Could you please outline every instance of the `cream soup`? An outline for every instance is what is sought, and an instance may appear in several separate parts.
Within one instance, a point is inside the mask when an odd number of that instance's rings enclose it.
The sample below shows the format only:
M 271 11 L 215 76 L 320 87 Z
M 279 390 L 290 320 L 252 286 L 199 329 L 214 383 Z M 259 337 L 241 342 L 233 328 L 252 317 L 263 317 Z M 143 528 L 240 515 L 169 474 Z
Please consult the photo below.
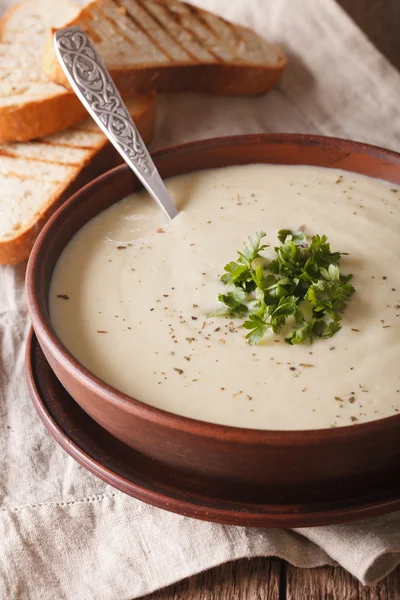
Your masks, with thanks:
M 75 357 L 102 380 L 142 402 L 181 415 L 215 423 L 250 428 L 283 430 L 323 428 L 355 424 L 392 415 L 400 411 L 400 191 L 393 184 L 348 172 L 305 166 L 250 165 L 203 171 L 169 179 L 166 184 L 181 213 L 169 224 L 146 192 L 135 193 L 95 217 L 76 234 L 60 256 L 54 272 L 50 292 L 51 319 L 58 336 Z M 280 334 L 268 334 L 257 346 L 247 345 L 240 320 L 206 316 L 217 307 L 217 296 L 224 288 L 219 278 L 226 263 L 235 259 L 245 237 L 263 229 L 271 246 L 264 253 L 272 258 L 279 228 L 296 229 L 303 225 L 307 234 L 327 234 L 333 251 L 348 252 L 341 260 L 341 271 L 352 274 L 356 291 L 343 315 L 342 329 L 330 339 L 290 346 Z

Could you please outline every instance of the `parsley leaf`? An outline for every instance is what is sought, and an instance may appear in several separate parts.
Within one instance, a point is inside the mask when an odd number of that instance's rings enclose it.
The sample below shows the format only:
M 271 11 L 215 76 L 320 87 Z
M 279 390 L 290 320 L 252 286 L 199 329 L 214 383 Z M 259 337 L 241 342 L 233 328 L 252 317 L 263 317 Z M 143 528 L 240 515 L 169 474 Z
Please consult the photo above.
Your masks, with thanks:
M 255 259 L 260 257 L 260 252 L 269 246 L 261 244 L 261 239 L 266 236 L 265 232 L 260 232 L 248 238 L 244 244 L 243 251 L 237 253 L 238 257 L 236 261 L 229 262 L 224 268 L 225 273 L 221 276 L 221 281 L 226 284 L 233 284 L 248 292 L 253 291 L 257 285 L 254 278 L 255 272 L 253 268 L 253 263 Z
M 246 336 L 246 338 L 251 345 L 257 344 L 264 336 L 266 332 L 270 326 L 263 318 L 256 315 L 250 315 L 250 317 L 244 322 L 242 326 L 247 329 L 252 329 Z
M 256 233 L 253 237 L 249 236 L 244 243 L 243 251 L 242 253 L 238 252 L 239 255 L 245 258 L 250 266 L 253 261 L 260 256 L 261 251 L 268 247 L 266 244 L 262 245 L 261 240 L 266 236 L 265 232 L 261 231 L 260 233 Z
M 285 338 L 286 342 L 292 345 L 302 343 L 304 342 L 312 336 L 312 330 L 315 320 L 314 318 L 309 321 L 304 323 L 299 327 L 291 331 Z
M 245 337 L 250 344 L 257 344 L 269 330 L 277 333 L 287 321 L 288 317 L 293 317 L 295 323 L 294 327 L 285 338 L 286 342 L 292 345 L 316 339 L 328 339 L 341 329 L 341 314 L 355 290 L 349 282 L 353 275 L 342 275 L 339 269 L 339 263 L 343 253 L 332 252 L 327 236 L 314 235 L 310 240 L 304 233 L 283 229 L 278 232 L 278 238 L 282 245 L 275 247 L 275 258 L 269 262 L 260 253 L 269 246 L 261 242 L 266 234 L 261 232 L 247 238 L 237 260 L 226 264 L 221 280 L 230 290 L 224 294 L 219 294 L 218 299 L 223 305 L 209 316 L 222 315 L 245 318 L 242 326 L 249 331 Z M 255 264 L 255 259 L 263 259 Z
M 315 320 L 312 331 L 312 335 L 317 338 L 326 339 L 332 337 L 335 333 L 341 329 L 340 320 L 341 320 L 338 315 L 334 315 L 333 319 L 329 322 L 327 322 L 322 318 Z
M 279 301 L 277 306 L 264 305 L 264 310 L 260 311 L 256 314 L 251 314 L 247 320 L 242 325 L 244 328 L 254 330 L 247 334 L 246 337 L 251 345 L 257 344 L 269 328 L 275 333 L 284 325 L 287 317 L 296 313 L 298 298 L 292 296 L 288 297 L 282 296 Z
M 225 294 L 219 294 L 218 299 L 224 306 L 218 309 L 208 316 L 217 316 L 221 315 L 234 316 L 242 316 L 248 312 L 248 308 L 244 302 L 246 298 L 245 292 L 240 288 L 233 288 L 231 291 Z

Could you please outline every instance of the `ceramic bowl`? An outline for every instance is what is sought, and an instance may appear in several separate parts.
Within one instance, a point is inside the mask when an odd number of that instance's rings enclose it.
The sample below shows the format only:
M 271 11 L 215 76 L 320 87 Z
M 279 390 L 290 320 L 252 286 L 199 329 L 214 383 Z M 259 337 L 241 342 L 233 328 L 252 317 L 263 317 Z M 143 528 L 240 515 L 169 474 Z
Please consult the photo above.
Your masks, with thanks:
M 116 390 L 92 374 L 71 355 L 54 333 L 49 315 L 48 302 L 49 286 L 56 261 L 69 240 L 88 220 L 140 187 L 138 181 L 127 166 L 120 166 L 95 179 L 66 202 L 51 219 L 40 234 L 29 260 L 26 283 L 28 305 L 33 327 L 41 347 L 53 371 L 74 400 L 100 425 L 118 439 L 145 454 L 175 468 L 242 486 L 248 496 L 261 493 L 273 502 L 313 499 L 333 494 L 338 498 L 349 496 L 354 489 L 367 491 L 373 486 L 382 486 L 398 474 L 400 466 L 400 415 L 354 426 L 302 431 L 270 431 L 238 428 L 213 424 L 175 415 L 147 405 Z M 338 168 L 385 179 L 396 184 L 400 184 L 400 155 L 390 151 L 346 140 L 303 135 L 262 134 L 199 141 L 168 149 L 154 154 L 154 160 L 163 178 L 204 169 L 251 163 L 302 164 Z

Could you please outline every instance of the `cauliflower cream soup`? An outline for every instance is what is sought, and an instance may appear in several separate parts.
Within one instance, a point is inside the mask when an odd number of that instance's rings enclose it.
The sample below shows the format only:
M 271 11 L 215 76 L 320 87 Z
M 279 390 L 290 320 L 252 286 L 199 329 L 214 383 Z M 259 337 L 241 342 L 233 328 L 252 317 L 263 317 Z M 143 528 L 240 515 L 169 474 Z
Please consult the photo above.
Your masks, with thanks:
M 173 413 L 218 424 L 258 429 L 291 430 L 337 427 L 370 421 L 396 414 L 400 409 L 400 191 L 394 184 L 345 171 L 314 167 L 255 164 L 202 171 L 169 179 L 165 184 L 181 213 L 170 223 L 145 191 L 135 193 L 96 216 L 75 235 L 63 251 L 54 270 L 50 292 L 50 314 L 55 331 L 72 355 L 100 379 L 137 400 Z M 220 280 L 226 264 L 236 261 L 246 239 L 258 232 L 266 232 L 261 242 L 270 245 L 261 252 L 264 267 L 276 257 L 274 248 L 280 245 L 276 234 L 283 229 L 304 233 L 307 237 L 327 235 L 332 252 L 341 252 L 340 273 L 353 275 L 351 283 L 355 290 L 341 314 L 340 329 L 327 339 L 305 339 L 303 343 L 289 344 L 284 338 L 295 322 L 294 316 L 276 333 L 270 328 L 254 346 L 246 341 L 245 317 L 236 314 L 220 315 L 214 313 L 222 306 L 217 297 L 231 288 Z

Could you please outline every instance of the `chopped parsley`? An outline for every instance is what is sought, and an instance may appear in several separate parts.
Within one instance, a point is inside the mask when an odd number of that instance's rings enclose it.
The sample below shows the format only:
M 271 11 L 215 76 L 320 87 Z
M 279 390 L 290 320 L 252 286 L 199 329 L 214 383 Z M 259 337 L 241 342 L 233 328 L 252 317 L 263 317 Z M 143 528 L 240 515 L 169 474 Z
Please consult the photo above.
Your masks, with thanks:
M 251 345 L 257 344 L 268 331 L 279 332 L 284 325 L 291 325 L 284 341 L 290 344 L 302 343 L 308 340 L 331 338 L 341 327 L 341 315 L 355 290 L 350 283 L 352 275 L 343 275 L 339 269 L 340 258 L 345 253 L 331 252 L 330 245 L 326 236 L 315 235 L 310 239 L 302 232 L 293 232 L 289 230 L 280 230 L 277 235 L 281 245 L 274 248 L 276 257 L 270 262 L 260 253 L 269 246 L 263 243 L 265 232 L 258 233 L 246 240 L 242 252 L 238 251 L 238 258 L 226 265 L 221 280 L 227 287 L 227 292 L 219 294 L 218 299 L 222 305 L 209 316 L 223 315 L 245 319 L 242 325 L 248 331 L 246 338 Z

